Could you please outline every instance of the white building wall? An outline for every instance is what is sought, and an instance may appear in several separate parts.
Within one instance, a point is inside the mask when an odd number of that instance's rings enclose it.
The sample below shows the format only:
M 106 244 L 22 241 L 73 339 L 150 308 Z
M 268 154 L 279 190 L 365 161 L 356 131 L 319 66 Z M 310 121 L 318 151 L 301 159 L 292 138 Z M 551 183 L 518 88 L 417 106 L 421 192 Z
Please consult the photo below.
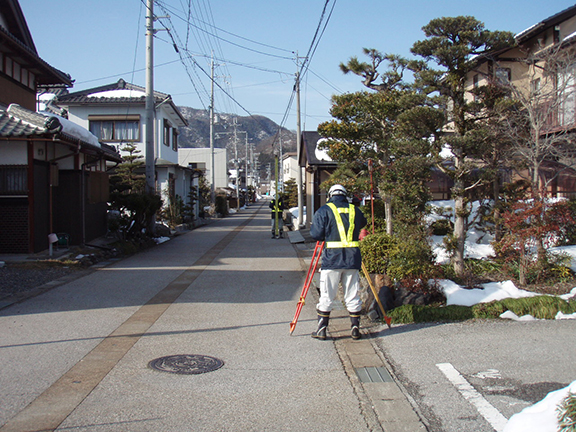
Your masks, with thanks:
M 206 179 L 209 185 L 212 179 L 211 166 L 211 152 L 210 148 L 180 148 L 178 151 L 178 161 L 179 165 L 187 167 L 191 163 L 203 163 L 206 167 Z M 228 186 L 227 153 L 226 149 L 214 148 L 214 163 L 215 167 L 214 176 L 214 188 L 223 188 Z
M 69 112 L 68 116 L 69 120 L 89 130 L 88 115 L 112 115 L 110 116 L 140 115 L 140 139 L 134 142 L 142 157 L 146 158 L 146 151 L 145 138 L 146 134 L 145 111 L 143 107 L 134 107 L 96 106 L 83 106 L 79 107 L 75 106 L 69 107 Z M 156 112 L 154 142 L 155 154 L 156 158 L 174 163 L 178 163 L 178 152 L 172 149 L 172 136 L 170 139 L 170 145 L 164 145 L 164 119 L 168 118 L 173 128 L 177 128 L 175 121 L 171 121 L 166 114 L 164 110 L 161 108 Z M 120 143 L 111 142 L 107 144 L 113 145 L 119 149 Z M 120 153 L 125 155 L 125 152 Z
M 296 155 L 290 155 L 286 154 L 288 155 L 284 155 L 282 162 L 282 177 L 283 183 L 290 179 L 297 180 L 298 169 L 299 169 Z
M 2 165 L 28 165 L 27 152 L 27 143 L 23 141 L 9 141 L 1 144 L 0 147 L 0 160 Z

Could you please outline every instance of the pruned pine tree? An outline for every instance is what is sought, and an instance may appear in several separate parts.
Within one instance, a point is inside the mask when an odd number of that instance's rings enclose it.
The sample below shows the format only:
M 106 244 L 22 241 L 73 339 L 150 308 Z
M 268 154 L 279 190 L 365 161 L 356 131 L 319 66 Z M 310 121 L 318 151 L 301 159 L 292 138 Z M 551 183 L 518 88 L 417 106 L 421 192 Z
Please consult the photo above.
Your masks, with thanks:
M 423 209 L 425 200 L 424 185 L 428 175 L 419 176 L 418 173 L 428 173 L 428 169 L 420 169 L 426 162 L 424 155 L 429 153 L 429 142 L 427 138 L 441 125 L 441 115 L 427 104 L 425 95 L 415 92 L 403 81 L 404 73 L 410 68 L 418 69 L 418 62 L 411 62 L 398 56 L 381 54 L 378 50 L 365 48 L 364 52 L 370 59 L 369 63 L 361 62 L 355 57 L 340 66 L 344 73 L 353 73 L 361 77 L 364 85 L 375 92 L 358 92 L 333 97 L 331 113 L 335 120 L 321 124 L 318 131 L 329 140 L 326 145 L 332 158 L 347 164 L 338 171 L 339 181 L 363 190 L 368 190 L 368 161 L 372 160 L 374 164 L 373 180 L 385 203 L 386 232 L 390 235 L 393 231 L 393 200 L 395 196 L 397 205 L 404 206 L 404 210 L 398 209 L 397 215 L 402 214 L 405 221 L 413 218 L 406 209 Z M 406 127 L 409 118 L 418 119 L 412 127 Z M 388 64 L 388 69 L 383 72 L 378 71 L 383 64 Z M 421 116 L 415 115 L 416 110 L 420 110 Z
M 139 151 L 134 143 L 126 143 L 121 150 L 127 153 L 122 156 L 122 163 L 117 166 L 115 172 L 114 177 L 116 178 L 118 190 L 125 193 L 143 193 L 145 189 L 145 175 L 142 173 L 145 165 L 145 162 Z
M 133 143 L 128 143 L 121 149 L 127 153 L 123 157 L 123 162 L 116 168 L 116 172 L 111 178 L 110 186 L 111 188 L 110 198 L 111 202 L 111 208 L 119 211 L 121 224 L 119 231 L 123 239 L 132 238 L 140 236 L 144 228 L 148 226 L 147 221 L 162 207 L 162 201 L 159 195 L 150 195 L 145 192 L 145 175 L 142 174 L 145 163 L 143 159 L 139 154 L 140 152 Z M 149 229 L 147 232 L 150 237 L 153 234 Z
M 455 217 L 454 232 L 450 242 L 454 270 L 457 275 L 464 274 L 464 249 L 467 231 L 467 220 L 470 210 L 467 202 L 471 191 L 480 184 L 472 175 L 478 165 L 472 162 L 485 152 L 485 140 L 478 139 L 476 132 L 478 124 L 475 115 L 478 109 L 477 104 L 467 99 L 466 77 L 475 67 L 474 57 L 490 51 L 512 46 L 514 42 L 512 33 L 486 30 L 483 23 L 470 16 L 437 18 L 431 21 L 423 28 L 426 39 L 414 43 L 411 52 L 429 63 L 435 63 L 439 69 L 427 67 L 415 71 L 415 82 L 428 94 L 437 94 L 446 99 L 446 114 L 449 121 L 444 136 L 436 142 L 438 152 L 443 146 L 448 147 L 452 155 L 452 165 L 438 164 L 439 168 L 443 170 L 453 178 L 452 196 L 455 202 Z

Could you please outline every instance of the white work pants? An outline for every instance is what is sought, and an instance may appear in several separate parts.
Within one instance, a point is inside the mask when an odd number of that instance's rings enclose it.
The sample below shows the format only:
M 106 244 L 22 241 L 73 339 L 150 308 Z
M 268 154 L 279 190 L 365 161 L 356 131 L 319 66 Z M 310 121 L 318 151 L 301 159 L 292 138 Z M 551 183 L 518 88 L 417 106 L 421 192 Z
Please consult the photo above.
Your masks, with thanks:
M 316 309 L 323 312 L 330 312 L 333 307 L 333 303 L 338 291 L 340 283 L 342 284 L 345 305 L 348 311 L 352 313 L 360 312 L 362 303 L 359 294 L 360 283 L 359 282 L 359 271 L 355 269 L 328 269 L 320 271 L 320 298 Z

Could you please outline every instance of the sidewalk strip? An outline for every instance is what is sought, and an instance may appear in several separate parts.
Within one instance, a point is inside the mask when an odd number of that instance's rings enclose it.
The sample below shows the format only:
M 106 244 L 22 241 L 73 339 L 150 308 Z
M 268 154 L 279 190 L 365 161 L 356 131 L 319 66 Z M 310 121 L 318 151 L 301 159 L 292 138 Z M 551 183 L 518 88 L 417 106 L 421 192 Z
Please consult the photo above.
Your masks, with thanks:
M 16 415 L 0 428 L 1 432 L 46 432 L 55 430 L 92 391 L 168 308 L 232 241 L 256 216 L 261 206 L 256 211 L 209 250 L 192 265 L 140 308 L 129 318 L 59 379 Z
M 436 365 L 444 374 L 453 385 L 455 386 L 465 399 L 469 401 L 497 432 L 502 432 L 508 420 L 477 391 L 450 363 L 441 363 Z

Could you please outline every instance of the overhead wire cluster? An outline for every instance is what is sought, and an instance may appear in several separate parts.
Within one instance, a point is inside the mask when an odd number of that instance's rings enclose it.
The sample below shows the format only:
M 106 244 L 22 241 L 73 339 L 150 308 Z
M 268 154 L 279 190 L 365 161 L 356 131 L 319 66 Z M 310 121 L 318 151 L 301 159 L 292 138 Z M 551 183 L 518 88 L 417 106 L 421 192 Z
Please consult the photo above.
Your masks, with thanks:
M 285 124 L 287 120 L 298 89 L 303 78 L 305 78 L 311 61 L 314 55 L 330 19 L 337 0 L 325 0 L 324 6 L 315 32 L 306 55 L 303 59 L 303 63 L 299 66 L 299 57 L 295 58 L 298 66 L 298 72 L 296 76 L 296 81 L 286 110 L 280 126 L 279 132 Z M 328 13 L 327 12 L 330 2 L 332 1 L 332 5 Z M 277 135 L 273 145 L 276 145 Z
M 226 58 L 221 44 L 227 44 L 239 49 L 248 51 L 268 58 L 295 61 L 298 72 L 295 79 L 301 82 L 306 76 L 312 59 L 328 24 L 337 0 L 325 0 L 319 21 L 305 57 L 301 58 L 293 51 L 250 39 L 225 30 L 216 26 L 209 0 L 154 0 L 160 12 L 156 12 L 156 20 L 168 36 L 156 35 L 157 39 L 171 45 L 178 55 L 178 61 L 182 64 L 194 91 L 205 111 L 210 107 L 210 90 L 206 84 L 212 79 L 210 62 L 214 62 L 216 71 L 213 80 L 214 84 L 220 91 L 215 93 L 217 107 L 222 107 L 224 112 L 236 114 L 238 107 L 250 116 L 254 117 L 250 111 L 238 101 L 234 94 L 234 88 L 231 84 L 232 77 L 227 65 L 237 66 L 278 75 L 281 81 L 294 78 L 294 73 L 277 70 Z M 280 129 L 285 127 L 295 96 L 296 88 L 295 84 L 283 118 L 280 125 Z M 327 81 L 311 71 L 316 76 L 326 83 Z M 140 0 L 144 5 L 147 0 Z M 299 64 L 300 59 L 304 60 Z

